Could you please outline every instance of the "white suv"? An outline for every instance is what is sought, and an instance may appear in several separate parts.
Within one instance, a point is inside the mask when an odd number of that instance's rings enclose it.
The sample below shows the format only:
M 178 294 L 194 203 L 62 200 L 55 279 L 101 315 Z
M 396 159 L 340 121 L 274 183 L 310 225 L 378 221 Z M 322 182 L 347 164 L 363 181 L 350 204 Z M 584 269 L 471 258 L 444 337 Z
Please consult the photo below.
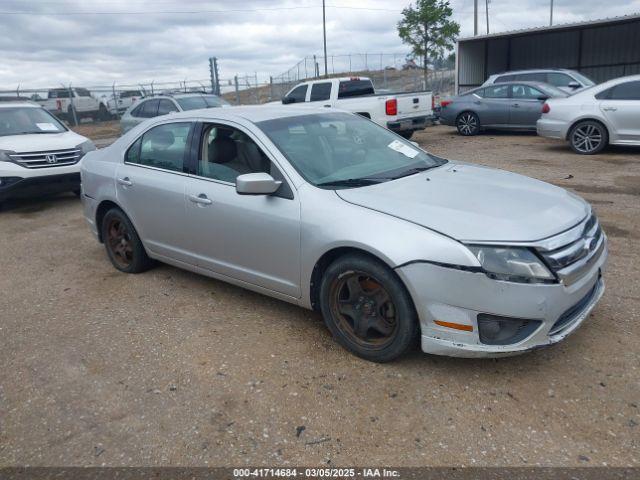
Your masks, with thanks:
M 568 93 L 572 93 L 581 89 L 593 86 L 595 83 L 590 79 L 577 71 L 565 69 L 533 69 L 529 70 L 523 70 L 506 72 L 492 75 L 485 82 L 483 86 L 514 81 L 527 81 L 547 83 L 556 87 Z
M 88 152 L 96 148 L 90 140 L 71 131 L 49 112 L 38 105 L 26 102 L 0 103 L 0 208 L 4 200 L 71 191 L 80 195 L 80 160 Z

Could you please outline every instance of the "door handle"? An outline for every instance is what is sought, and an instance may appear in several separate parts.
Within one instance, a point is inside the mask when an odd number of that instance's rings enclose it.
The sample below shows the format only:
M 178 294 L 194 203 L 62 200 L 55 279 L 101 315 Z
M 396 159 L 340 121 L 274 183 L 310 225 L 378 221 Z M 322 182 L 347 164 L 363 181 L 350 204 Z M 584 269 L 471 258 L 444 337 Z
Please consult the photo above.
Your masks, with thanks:
M 618 109 L 615 107 L 603 107 L 603 110 L 606 111 L 615 111 Z
M 117 181 L 120 185 L 127 186 L 132 186 L 134 182 L 130 181 L 129 177 L 124 177 L 126 178 L 118 178 Z
M 324 105 L 325 108 L 331 108 L 331 105 Z
M 521 106 L 517 103 L 511 105 L 515 108 L 519 108 Z
M 202 193 L 197 196 L 195 195 L 189 195 L 189 200 L 194 203 L 202 205 L 210 205 L 214 202 L 210 199 L 203 193 Z

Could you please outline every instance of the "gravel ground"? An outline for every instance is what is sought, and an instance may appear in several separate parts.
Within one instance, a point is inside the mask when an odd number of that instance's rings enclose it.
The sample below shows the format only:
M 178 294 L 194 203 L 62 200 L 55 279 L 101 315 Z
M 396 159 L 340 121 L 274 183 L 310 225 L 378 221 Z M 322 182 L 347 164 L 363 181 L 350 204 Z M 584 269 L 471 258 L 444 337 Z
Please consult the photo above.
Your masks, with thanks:
M 0 339 L 0 465 L 293 465 L 546 465 L 579 466 L 599 465 L 640 466 L 640 332 L 640 292 L 638 279 L 640 227 L 640 151 L 615 148 L 595 157 L 574 156 L 565 145 L 526 134 L 486 134 L 476 138 L 462 138 L 446 127 L 432 127 L 414 139 L 438 155 L 516 171 L 569 188 L 592 202 L 610 239 L 611 259 L 606 277 L 608 290 L 589 320 L 568 340 L 552 348 L 501 360 L 470 360 L 428 356 L 417 351 L 392 364 L 376 365 L 353 357 L 337 346 L 315 313 L 166 265 L 136 277 L 116 272 L 84 224 L 79 201 L 71 196 L 15 204 L 0 215 Z

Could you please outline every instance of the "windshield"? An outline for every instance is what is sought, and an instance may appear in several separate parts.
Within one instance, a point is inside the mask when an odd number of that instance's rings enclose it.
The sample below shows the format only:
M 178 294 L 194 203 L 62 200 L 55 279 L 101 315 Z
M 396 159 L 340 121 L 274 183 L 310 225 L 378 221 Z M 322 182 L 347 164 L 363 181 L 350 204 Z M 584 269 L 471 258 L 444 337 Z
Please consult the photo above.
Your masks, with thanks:
M 573 71 L 572 74 L 576 79 L 586 87 L 593 86 L 596 84 L 592 80 L 578 72 Z
M 228 102 L 221 98 L 217 96 L 213 95 L 206 95 L 203 97 L 208 107 L 216 107 L 227 106 L 231 105 Z
M 447 161 L 429 155 L 402 138 L 386 129 L 362 117 L 345 113 L 325 113 L 282 118 L 260 122 L 256 124 L 273 142 L 302 176 L 311 183 L 320 187 L 357 187 L 391 180 L 412 174 L 441 165 Z
M 9 107 L 5 108 L 0 108 L 0 136 L 18 135 L 25 134 L 52 134 L 64 132 L 66 129 L 58 119 L 44 109 L 40 108 L 26 107 Z

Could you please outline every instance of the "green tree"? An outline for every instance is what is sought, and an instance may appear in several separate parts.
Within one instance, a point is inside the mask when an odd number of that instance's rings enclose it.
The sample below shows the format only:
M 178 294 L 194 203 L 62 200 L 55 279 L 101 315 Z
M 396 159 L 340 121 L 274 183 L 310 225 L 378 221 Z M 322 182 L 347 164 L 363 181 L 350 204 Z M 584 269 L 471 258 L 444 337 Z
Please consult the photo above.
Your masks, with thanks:
M 414 56 L 422 59 L 423 64 L 425 85 L 428 79 L 428 59 L 441 59 L 447 51 L 451 50 L 456 37 L 459 33 L 460 27 L 458 23 L 450 19 L 453 12 L 448 0 L 416 0 L 415 8 L 412 3 L 402 11 L 403 18 L 398 24 L 398 32 L 403 43 L 410 45 Z

